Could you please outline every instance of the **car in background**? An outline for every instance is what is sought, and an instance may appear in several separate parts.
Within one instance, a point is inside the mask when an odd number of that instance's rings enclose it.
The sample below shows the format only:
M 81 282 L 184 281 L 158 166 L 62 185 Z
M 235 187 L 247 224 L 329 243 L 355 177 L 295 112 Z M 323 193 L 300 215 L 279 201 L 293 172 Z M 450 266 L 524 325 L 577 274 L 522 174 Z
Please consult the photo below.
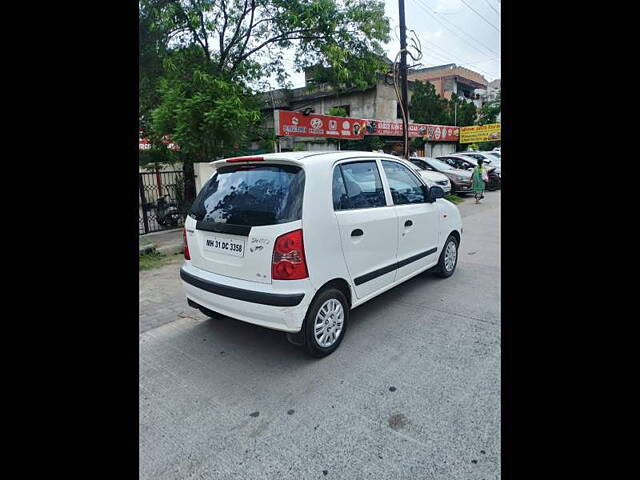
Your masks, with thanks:
M 454 168 L 469 171 L 478 165 L 478 159 L 480 158 L 486 163 L 489 181 L 487 183 L 487 190 L 496 190 L 501 188 L 501 174 L 499 167 L 494 166 L 494 161 L 487 162 L 483 156 L 477 157 L 473 155 L 483 155 L 473 151 L 471 155 L 465 152 L 465 153 L 450 154 L 436 157 L 436 159 L 440 160 Z M 499 161 L 495 160 L 498 163 L 499 165 Z
M 446 176 L 449 180 L 451 184 L 451 192 L 455 194 L 471 193 L 471 173 L 466 170 L 457 169 L 445 163 L 430 157 L 412 157 L 408 160 L 422 170 L 440 173 Z
M 454 155 L 464 155 L 468 157 L 474 158 L 476 160 L 482 159 L 487 166 L 491 166 L 497 168 L 499 173 L 500 168 L 499 167 L 500 162 L 500 158 L 495 157 L 494 155 L 490 155 L 489 152 L 471 151 L 466 151 L 464 152 L 460 152 Z
M 501 160 L 501 152 L 499 151 L 486 151 L 484 152 L 479 152 L 496 158 L 499 160 Z
M 441 187 L 444 191 L 446 196 L 451 193 L 451 182 L 447 176 L 434 170 L 429 169 L 419 165 L 409 160 L 408 165 L 416 171 L 422 178 L 429 187 L 436 185 Z

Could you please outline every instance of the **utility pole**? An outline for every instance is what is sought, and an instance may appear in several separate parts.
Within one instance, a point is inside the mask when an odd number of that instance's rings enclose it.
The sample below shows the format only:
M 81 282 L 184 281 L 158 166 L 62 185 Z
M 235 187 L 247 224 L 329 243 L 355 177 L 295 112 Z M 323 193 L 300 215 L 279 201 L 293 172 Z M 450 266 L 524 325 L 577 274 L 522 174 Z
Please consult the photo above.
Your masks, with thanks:
M 406 60 L 407 55 L 406 42 L 406 28 L 405 17 L 404 0 L 399 0 L 399 15 L 400 37 L 401 59 L 400 70 L 401 92 L 402 96 L 403 128 L 403 155 L 405 159 L 409 159 L 409 144 L 408 140 L 409 136 L 409 122 L 408 99 L 407 65 Z

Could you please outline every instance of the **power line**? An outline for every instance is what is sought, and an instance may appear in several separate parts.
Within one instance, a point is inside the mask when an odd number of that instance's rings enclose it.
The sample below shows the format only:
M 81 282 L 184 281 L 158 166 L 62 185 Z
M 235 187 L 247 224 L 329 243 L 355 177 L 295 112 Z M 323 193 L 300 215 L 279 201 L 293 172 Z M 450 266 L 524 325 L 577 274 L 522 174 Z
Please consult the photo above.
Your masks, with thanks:
M 467 45 L 483 55 L 489 57 L 488 54 L 478 49 L 475 45 L 471 43 L 467 40 L 463 38 L 457 33 L 447 26 L 441 20 L 445 21 L 452 26 L 468 37 L 474 42 L 481 45 L 493 54 L 499 56 L 499 54 L 494 50 L 488 47 L 481 42 L 465 32 L 454 24 L 444 18 L 440 19 L 440 18 L 434 16 L 431 12 L 431 6 L 420 0 L 415 0 L 417 5 L 437 22 L 442 26 Z
M 451 55 L 451 57 L 447 58 L 440 54 L 434 54 L 431 50 L 427 50 L 425 54 L 426 56 L 430 56 L 434 58 L 443 62 L 447 63 L 451 62 L 451 59 L 459 61 L 460 66 L 469 66 L 474 65 L 478 63 L 484 63 L 482 62 L 467 62 L 463 60 L 456 56 Z M 473 69 L 487 77 L 497 77 L 497 75 L 490 73 L 476 67 Z M 496 60 L 494 58 L 489 60 L 485 60 L 485 62 Z M 434 44 L 437 47 L 442 50 L 442 48 Z M 426 40 L 424 41 L 428 43 L 432 43 Z
M 489 1 L 490 0 L 484 0 L 492 10 L 494 10 L 499 16 L 500 14 L 501 13 L 497 11 Z
M 450 53 L 448 54 L 434 54 L 434 52 L 428 49 L 426 55 L 430 55 L 439 60 L 446 62 L 450 62 L 452 58 L 458 61 L 462 66 L 467 65 L 472 65 L 484 62 L 468 62 L 462 59 L 458 56 Z M 446 51 L 446 49 L 432 41 L 425 39 L 424 38 L 424 42 L 433 45 L 441 51 Z M 476 68 L 475 68 L 478 72 L 488 77 L 495 77 L 496 75 L 488 73 L 486 71 Z M 492 61 L 497 60 L 497 58 L 485 60 L 486 61 Z M 442 55 L 450 55 L 450 58 L 447 58 Z
M 482 19 L 493 28 L 497 31 L 500 32 L 500 31 L 496 26 L 491 23 L 483 16 L 478 12 L 470 5 L 464 0 L 460 0 L 479 17 Z
M 449 25 L 453 27 L 465 36 L 469 38 L 471 41 L 480 45 L 487 49 L 490 52 L 495 55 L 499 55 L 497 52 L 473 36 L 468 33 L 463 29 L 458 26 L 446 18 L 437 17 L 436 20 L 440 19 L 445 22 Z M 422 3 L 430 9 L 433 13 L 437 14 L 434 7 L 431 3 L 426 0 L 422 0 Z

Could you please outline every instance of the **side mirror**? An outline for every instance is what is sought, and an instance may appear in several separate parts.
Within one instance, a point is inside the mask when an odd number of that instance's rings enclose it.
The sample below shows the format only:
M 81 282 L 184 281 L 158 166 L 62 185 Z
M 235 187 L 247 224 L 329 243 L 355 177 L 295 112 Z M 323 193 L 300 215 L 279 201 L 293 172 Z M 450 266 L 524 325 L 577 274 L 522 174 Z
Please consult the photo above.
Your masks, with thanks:
M 432 186 L 430 189 L 430 198 L 434 201 L 439 198 L 443 198 L 445 196 L 444 191 L 441 187 L 437 186 Z

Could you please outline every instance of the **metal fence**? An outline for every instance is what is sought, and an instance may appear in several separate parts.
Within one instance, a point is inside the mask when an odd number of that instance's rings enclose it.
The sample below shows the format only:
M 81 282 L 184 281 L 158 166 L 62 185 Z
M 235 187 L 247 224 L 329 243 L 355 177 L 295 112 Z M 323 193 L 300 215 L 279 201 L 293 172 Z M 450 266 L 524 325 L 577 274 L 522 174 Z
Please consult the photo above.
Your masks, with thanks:
M 182 227 L 187 212 L 184 206 L 184 199 L 185 185 L 182 171 L 157 171 L 153 172 L 139 172 L 139 235 L 143 234 Z

